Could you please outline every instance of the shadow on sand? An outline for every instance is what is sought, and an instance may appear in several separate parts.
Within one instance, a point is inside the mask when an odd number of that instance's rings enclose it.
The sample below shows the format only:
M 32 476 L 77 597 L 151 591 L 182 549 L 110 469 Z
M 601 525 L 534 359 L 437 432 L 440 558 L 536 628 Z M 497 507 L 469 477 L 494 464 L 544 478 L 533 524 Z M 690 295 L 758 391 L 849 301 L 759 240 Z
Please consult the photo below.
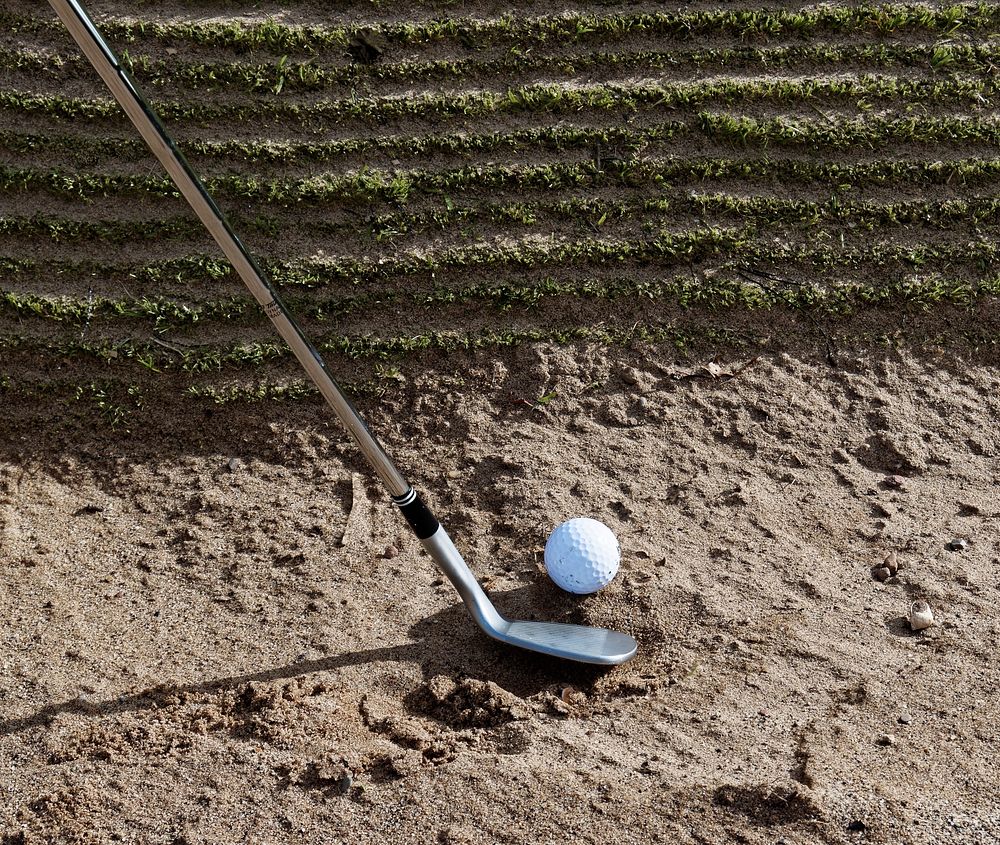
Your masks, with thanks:
M 83 701 L 78 698 L 52 703 L 25 717 L 0 721 L 0 736 L 7 736 L 33 728 L 44 727 L 61 714 L 70 713 L 98 718 L 157 709 L 179 694 L 210 694 L 237 688 L 249 683 L 268 683 L 356 666 L 383 663 L 407 663 L 419 665 L 426 681 L 439 674 L 491 681 L 520 697 L 529 697 L 557 683 L 587 688 L 598 678 L 614 668 L 580 664 L 506 646 L 489 639 L 468 616 L 463 604 L 456 604 L 422 620 L 410 628 L 411 643 L 369 649 L 302 661 L 254 672 L 180 684 L 161 684 L 105 701 Z M 533 586 L 494 593 L 498 607 L 509 617 L 528 619 L 538 617 L 539 591 Z M 581 619 L 562 618 L 554 621 L 585 622 Z

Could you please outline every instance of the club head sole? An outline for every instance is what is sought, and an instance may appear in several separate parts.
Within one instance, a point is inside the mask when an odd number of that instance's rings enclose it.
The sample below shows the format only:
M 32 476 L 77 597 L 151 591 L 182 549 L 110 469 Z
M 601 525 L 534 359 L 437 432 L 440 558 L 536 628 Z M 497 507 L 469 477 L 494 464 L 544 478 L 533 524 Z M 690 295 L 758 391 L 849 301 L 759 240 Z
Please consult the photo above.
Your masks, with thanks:
M 510 621 L 497 630 L 483 629 L 494 638 L 511 645 L 548 655 L 579 662 L 600 665 L 617 665 L 629 661 L 637 653 L 637 643 L 630 635 L 602 628 L 560 623 L 532 621 Z

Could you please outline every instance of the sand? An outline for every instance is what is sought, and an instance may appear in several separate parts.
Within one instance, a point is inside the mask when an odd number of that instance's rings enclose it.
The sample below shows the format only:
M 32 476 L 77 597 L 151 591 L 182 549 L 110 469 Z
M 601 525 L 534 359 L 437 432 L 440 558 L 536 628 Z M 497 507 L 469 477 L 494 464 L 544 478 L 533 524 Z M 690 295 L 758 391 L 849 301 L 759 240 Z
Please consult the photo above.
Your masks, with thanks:
M 436 510 L 501 609 L 515 616 L 605 625 L 632 633 L 641 644 L 633 662 L 606 671 L 504 648 L 481 634 L 317 400 L 222 407 L 161 396 L 128 436 L 25 400 L 7 410 L 0 477 L 0 601 L 5 609 L 0 684 L 1 829 L 4 842 L 401 842 L 956 843 L 1000 841 L 997 774 L 998 592 L 998 376 L 986 359 L 914 350 L 840 350 L 833 365 L 823 356 L 775 351 L 720 361 L 721 373 L 655 349 L 533 346 L 506 355 L 454 355 L 412 376 L 390 401 L 360 404 Z M 575 514 L 603 519 L 622 540 L 623 568 L 611 586 L 588 598 L 561 593 L 544 575 L 541 551 L 549 529 Z M 908 629 L 907 610 L 919 597 L 931 604 L 936 624 L 917 634 Z M 889 551 L 898 555 L 899 575 L 882 584 L 871 572 Z M 515 400 L 556 392 L 541 408 Z
M 586 33 L 586 15 L 757 8 L 739 4 L 529 3 L 525 15 L 583 14 L 577 37 L 525 40 L 463 37 L 462 20 L 506 16 L 510 5 L 470 2 L 113 3 L 95 0 L 95 14 L 151 24 L 129 41 L 117 25 L 108 42 L 134 57 L 142 83 L 202 176 L 224 185 L 219 200 L 257 256 L 317 273 L 315 283 L 283 286 L 309 334 L 329 343 L 335 376 L 364 387 L 357 405 L 440 517 L 501 610 L 513 617 L 611 626 L 638 638 L 637 658 L 613 670 L 586 667 L 504 648 L 478 630 L 317 396 L 275 399 L 300 374 L 290 359 L 228 361 L 230 346 L 277 339 L 234 275 L 212 269 L 219 253 L 182 203 L 157 186 L 161 171 L 117 112 L 89 118 L 55 97 L 108 98 L 44 3 L 5 3 L 3 84 L 24 102 L 0 108 L 2 141 L 0 375 L 0 844 L 467 843 L 998 845 L 1000 838 L 998 717 L 1000 396 L 996 343 L 995 259 L 991 176 L 948 170 L 953 159 L 993 159 L 994 77 L 975 49 L 995 46 L 986 28 L 893 28 L 888 16 L 864 28 L 659 34 L 641 29 Z M 947 97 L 826 96 L 696 100 L 691 103 L 395 113 L 385 104 L 451 94 L 473 98 L 539 82 L 569 89 L 632 85 L 883 79 L 953 84 L 953 72 L 972 86 Z M 156 29 L 161 22 L 379 26 L 455 17 L 456 36 L 387 39 L 382 64 L 367 68 L 341 46 L 288 49 L 292 77 L 277 85 L 286 47 L 232 48 Z M 546 577 L 541 554 L 549 530 L 573 515 L 602 519 L 621 538 L 623 568 L 609 588 L 583 599 L 559 591 Z M 900 135 L 767 143 L 709 131 L 716 116 L 794 121 L 811 131 L 879 117 L 900 122 Z M 306 189 L 366 170 L 401 188 L 314 200 Z M 776 305 L 832 288 L 858 291 L 856 314 Z M 242 144 L 359 142 L 341 155 L 252 153 Z M 659 181 L 647 166 L 746 159 L 755 171 L 698 169 Z M 796 49 L 874 47 L 867 59 L 794 59 Z M 784 184 L 778 164 L 835 164 L 831 174 Z M 937 118 L 979 129 L 955 142 L 926 143 Z M 842 171 L 907 160 L 899 177 L 846 179 Z M 926 57 L 881 66 L 881 46 L 926 48 Z M 482 171 L 496 179 L 437 191 L 432 179 Z M 915 633 L 906 619 L 914 601 L 927 601 L 935 624 Z M 305 61 L 340 81 L 298 85 L 293 70 Z M 204 62 L 251 75 L 230 84 L 198 72 Z M 215 403 L 207 394 L 258 390 L 272 399 Z M 559 133 L 607 131 L 608 141 L 558 142 Z M 549 184 L 548 167 L 580 170 L 580 179 Z M 454 149 L 427 143 L 442 134 L 482 145 Z M 285 199 L 252 189 L 277 180 L 292 188 Z M 969 45 L 950 67 L 936 45 Z M 900 569 L 885 581 L 875 571 L 893 553 Z M 180 365 L 191 350 L 207 356 L 197 373 Z M 674 120 L 686 129 L 642 140 Z M 642 66 L 649 51 L 679 59 Z

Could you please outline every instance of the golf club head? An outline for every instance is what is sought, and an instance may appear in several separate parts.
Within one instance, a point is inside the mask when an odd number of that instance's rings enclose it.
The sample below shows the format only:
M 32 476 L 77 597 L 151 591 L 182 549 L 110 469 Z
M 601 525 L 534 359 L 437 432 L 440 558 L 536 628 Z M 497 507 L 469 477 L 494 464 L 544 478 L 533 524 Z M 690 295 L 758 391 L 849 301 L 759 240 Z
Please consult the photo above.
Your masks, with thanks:
M 637 652 L 637 643 L 631 636 L 607 629 L 571 624 L 530 621 L 507 621 L 506 629 L 498 631 L 486 630 L 490 635 L 505 643 L 548 655 L 585 663 L 601 665 L 616 665 L 629 661 Z
M 626 662 L 636 654 L 638 644 L 631 636 L 603 628 L 561 623 L 507 620 L 497 611 L 443 528 L 438 526 L 434 534 L 420 541 L 455 586 L 471 615 L 482 630 L 498 641 L 536 652 L 579 662 L 601 665 L 614 665 Z

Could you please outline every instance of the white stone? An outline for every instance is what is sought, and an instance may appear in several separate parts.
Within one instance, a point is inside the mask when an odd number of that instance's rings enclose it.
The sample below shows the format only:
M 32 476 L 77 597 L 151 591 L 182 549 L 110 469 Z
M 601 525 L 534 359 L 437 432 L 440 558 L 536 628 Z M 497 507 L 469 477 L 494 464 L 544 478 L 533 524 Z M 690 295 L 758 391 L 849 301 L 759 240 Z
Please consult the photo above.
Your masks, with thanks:
M 917 601 L 912 604 L 909 615 L 909 622 L 912 630 L 917 631 L 927 628 L 934 624 L 934 619 L 933 614 L 928 604 L 924 601 Z

